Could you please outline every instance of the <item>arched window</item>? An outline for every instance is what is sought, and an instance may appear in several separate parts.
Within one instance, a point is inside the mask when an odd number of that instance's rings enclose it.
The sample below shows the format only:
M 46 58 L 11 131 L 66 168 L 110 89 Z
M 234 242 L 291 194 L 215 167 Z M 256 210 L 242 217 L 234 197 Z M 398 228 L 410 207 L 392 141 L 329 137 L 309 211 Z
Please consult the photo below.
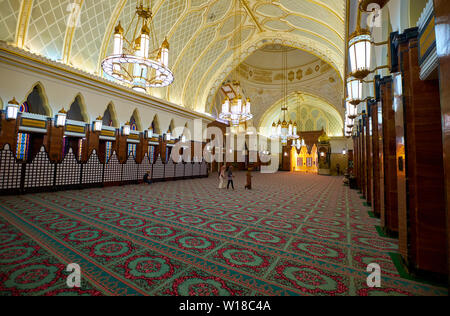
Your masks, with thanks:
M 148 154 L 150 161 L 151 164 L 153 164 L 155 160 L 155 146 L 153 145 L 149 145 L 148 150 Z
M 134 158 L 136 158 L 136 154 L 137 144 L 135 144 L 129 143 L 128 146 L 128 156 L 133 155 Z
M 112 154 L 112 143 L 111 141 L 107 141 L 106 144 L 106 161 L 107 163 L 110 158 Z
M 16 154 L 16 159 L 24 161 L 28 159 L 29 146 L 30 142 L 30 134 L 26 133 L 18 133 L 17 139 Z M 19 107 L 20 112 L 25 113 L 29 111 L 29 106 L 27 102 L 25 102 Z

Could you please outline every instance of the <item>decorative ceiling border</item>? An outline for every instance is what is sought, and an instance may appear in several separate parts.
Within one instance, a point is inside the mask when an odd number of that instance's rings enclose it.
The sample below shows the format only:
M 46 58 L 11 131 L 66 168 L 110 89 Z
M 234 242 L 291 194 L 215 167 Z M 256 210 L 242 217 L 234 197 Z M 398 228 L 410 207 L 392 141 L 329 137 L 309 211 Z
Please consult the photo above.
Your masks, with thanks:
M 33 0 L 22 0 L 18 19 L 16 32 L 15 45 L 20 48 L 23 48 L 25 44 L 28 31 L 29 21 L 30 23 L 31 14 L 33 6 Z

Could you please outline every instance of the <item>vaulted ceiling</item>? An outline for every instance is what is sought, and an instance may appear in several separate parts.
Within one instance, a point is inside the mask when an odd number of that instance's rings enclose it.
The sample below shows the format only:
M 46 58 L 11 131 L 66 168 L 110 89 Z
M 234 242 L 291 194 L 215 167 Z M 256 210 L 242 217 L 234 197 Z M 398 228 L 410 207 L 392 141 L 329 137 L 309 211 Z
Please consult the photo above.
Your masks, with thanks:
M 175 82 L 169 88 L 152 90 L 151 94 L 174 103 L 202 112 L 210 111 L 215 96 L 221 84 L 237 65 L 233 57 L 233 39 L 237 32 L 236 20 L 242 28 L 242 60 L 260 48 L 272 43 L 277 43 L 301 49 L 310 53 L 328 64 L 342 77 L 344 73 L 345 5 L 347 0 L 241 0 L 242 10 L 236 13 L 231 0 L 153 0 L 154 23 L 159 43 L 167 36 L 171 46 L 170 57 L 170 66 L 175 75 Z M 103 58 L 111 51 L 112 33 L 115 25 L 120 21 L 126 26 L 134 14 L 137 0 L 1 0 L 0 5 L 0 39 L 9 43 L 55 60 L 61 61 L 87 72 L 103 76 L 100 65 Z

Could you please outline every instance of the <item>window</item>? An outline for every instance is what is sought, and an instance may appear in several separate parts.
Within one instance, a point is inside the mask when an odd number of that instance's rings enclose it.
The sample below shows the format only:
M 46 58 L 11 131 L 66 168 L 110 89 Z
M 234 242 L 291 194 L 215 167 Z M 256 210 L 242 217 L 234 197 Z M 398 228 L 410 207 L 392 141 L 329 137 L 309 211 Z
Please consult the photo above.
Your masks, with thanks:
M 170 158 L 172 149 L 172 147 L 166 147 L 166 158 L 165 156 L 166 160 L 164 161 L 168 162 Z
M 79 139 L 78 148 L 78 159 L 80 160 L 82 159 L 83 145 L 83 139 Z
M 136 151 L 137 145 L 135 144 L 128 144 L 128 156 L 133 155 L 133 157 L 137 158 L 136 157 Z
M 112 142 L 108 142 L 110 141 L 106 142 L 106 151 L 105 149 L 106 155 L 106 162 L 108 162 L 112 154 Z
M 150 161 L 151 164 L 153 164 L 155 159 L 155 146 L 150 145 L 148 148 L 148 154 Z
M 26 133 L 18 133 L 17 143 L 16 158 L 24 161 L 28 159 L 28 152 L 30 137 L 30 135 Z
M 30 139 L 30 135 L 26 133 L 18 133 L 17 141 L 16 154 L 16 158 L 20 160 L 27 160 L 28 158 L 28 154 Z M 19 111 L 23 113 L 29 111 L 29 107 L 27 102 L 25 102 L 20 106 Z

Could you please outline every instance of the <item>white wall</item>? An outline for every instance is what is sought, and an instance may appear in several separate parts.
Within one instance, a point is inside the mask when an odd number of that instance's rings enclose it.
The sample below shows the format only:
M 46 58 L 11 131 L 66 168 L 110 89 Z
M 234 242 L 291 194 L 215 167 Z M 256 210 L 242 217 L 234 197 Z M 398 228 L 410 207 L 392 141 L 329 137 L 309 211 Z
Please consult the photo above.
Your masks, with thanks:
M 67 111 L 77 94 L 81 94 L 86 106 L 86 112 L 91 122 L 104 113 L 109 103 L 113 103 L 118 122 L 121 126 L 130 119 L 135 109 L 137 109 L 142 128 L 147 129 L 151 124 L 155 116 L 158 116 L 160 129 L 164 134 L 168 129 L 173 118 L 175 127 L 183 127 L 187 124 L 189 129 L 194 128 L 194 119 L 203 118 L 202 126 L 204 126 L 213 120 L 202 114 L 179 108 L 173 105 L 168 105 L 161 101 L 120 88 L 116 89 L 108 83 L 94 82 L 88 78 L 78 77 L 77 74 L 56 69 L 21 58 L 12 57 L 5 53 L 5 56 L 17 59 L 14 63 L 5 61 L 0 55 L 0 98 L 5 104 L 14 97 L 20 102 L 24 102 L 35 85 L 39 83 L 44 90 L 52 116 L 64 107 Z

